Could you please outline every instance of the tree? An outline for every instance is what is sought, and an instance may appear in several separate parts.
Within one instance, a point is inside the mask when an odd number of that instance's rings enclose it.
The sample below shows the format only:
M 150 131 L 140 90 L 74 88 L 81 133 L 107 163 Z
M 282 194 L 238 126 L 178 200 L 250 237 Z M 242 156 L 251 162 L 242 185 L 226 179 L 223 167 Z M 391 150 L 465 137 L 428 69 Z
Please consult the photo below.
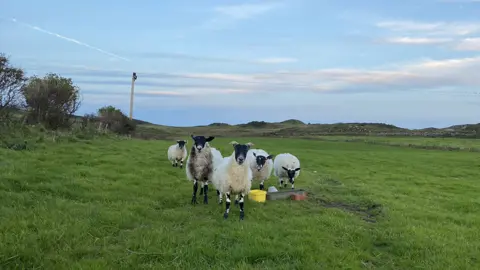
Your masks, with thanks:
M 13 111 L 21 106 L 22 100 L 21 89 L 24 85 L 27 79 L 25 76 L 24 72 L 21 68 L 17 68 L 10 65 L 9 60 L 3 53 L 0 53 L 0 120 L 4 119 L 8 119 Z
M 80 106 L 80 90 L 73 82 L 71 78 L 65 78 L 53 73 L 49 73 L 44 78 L 32 77 L 22 89 L 22 93 L 24 97 L 28 110 L 28 120 L 43 124 L 49 128 L 56 129 L 70 126 L 71 122 L 71 118 Z

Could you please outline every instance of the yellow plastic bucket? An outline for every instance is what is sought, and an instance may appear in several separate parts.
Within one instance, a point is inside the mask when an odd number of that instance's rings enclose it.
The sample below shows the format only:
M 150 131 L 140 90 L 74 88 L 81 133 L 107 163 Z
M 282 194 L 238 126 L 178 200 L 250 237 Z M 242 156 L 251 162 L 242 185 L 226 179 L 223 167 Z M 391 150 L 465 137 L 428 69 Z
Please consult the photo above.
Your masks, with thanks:
M 266 196 L 267 192 L 262 190 L 256 189 L 249 191 L 249 198 L 252 200 L 259 202 L 265 202 L 266 200 Z

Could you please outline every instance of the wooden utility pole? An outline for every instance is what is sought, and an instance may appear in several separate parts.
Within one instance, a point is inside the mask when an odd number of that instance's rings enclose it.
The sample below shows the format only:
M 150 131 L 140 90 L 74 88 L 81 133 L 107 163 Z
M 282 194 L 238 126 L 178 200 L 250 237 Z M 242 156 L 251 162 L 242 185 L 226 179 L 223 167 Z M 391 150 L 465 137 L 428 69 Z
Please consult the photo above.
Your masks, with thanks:
M 134 85 L 137 78 L 137 76 L 135 72 L 133 72 L 132 76 L 131 89 L 130 104 L 130 108 L 129 117 L 131 121 L 133 117 L 133 111 L 134 93 Z

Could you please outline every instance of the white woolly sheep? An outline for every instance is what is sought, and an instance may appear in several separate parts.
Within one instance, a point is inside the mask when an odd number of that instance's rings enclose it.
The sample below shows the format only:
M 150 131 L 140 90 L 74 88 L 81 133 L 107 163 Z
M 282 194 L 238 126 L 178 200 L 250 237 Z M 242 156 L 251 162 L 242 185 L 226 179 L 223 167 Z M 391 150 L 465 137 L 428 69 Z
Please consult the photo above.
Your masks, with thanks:
M 231 202 L 230 194 L 239 195 L 240 216 L 240 220 L 244 220 L 244 199 L 250 190 L 252 177 L 252 172 L 249 165 L 246 161 L 248 151 L 252 143 L 240 144 L 234 141 L 230 143 L 234 146 L 234 151 L 230 157 L 224 159 L 222 163 L 215 169 L 212 178 L 212 182 L 219 192 L 219 198 L 220 204 L 222 195 L 226 194 L 226 209 L 224 215 L 224 219 L 227 219 L 229 214 Z
M 274 160 L 274 174 L 278 179 L 280 187 L 286 187 L 287 183 L 286 179 L 288 179 L 291 184 L 291 188 L 294 189 L 294 185 L 295 179 L 299 176 L 300 172 L 300 163 L 299 159 L 295 156 L 289 153 L 283 153 L 277 155 Z M 284 181 L 285 178 L 285 183 Z
M 267 152 L 262 149 L 250 149 L 247 155 L 247 159 L 251 168 L 253 176 L 252 180 L 260 181 L 260 190 L 264 190 L 264 181 L 270 178 L 273 168 L 273 156 L 268 154 Z
M 177 140 L 177 144 L 172 145 L 168 148 L 167 155 L 168 155 L 168 159 L 172 164 L 173 168 L 178 166 L 178 161 L 180 161 L 180 166 L 181 170 L 183 167 L 183 163 L 187 155 L 187 150 L 185 146 L 188 142 L 185 140 Z
M 213 155 L 210 146 L 208 142 L 212 141 L 216 137 L 194 136 L 192 133 L 191 137 L 194 142 L 187 160 L 186 173 L 188 180 L 193 182 L 193 191 L 191 203 L 196 204 L 197 202 L 196 197 L 198 189 L 198 182 L 201 182 L 204 198 L 204 204 L 208 204 L 208 181 L 212 178 L 213 170 Z

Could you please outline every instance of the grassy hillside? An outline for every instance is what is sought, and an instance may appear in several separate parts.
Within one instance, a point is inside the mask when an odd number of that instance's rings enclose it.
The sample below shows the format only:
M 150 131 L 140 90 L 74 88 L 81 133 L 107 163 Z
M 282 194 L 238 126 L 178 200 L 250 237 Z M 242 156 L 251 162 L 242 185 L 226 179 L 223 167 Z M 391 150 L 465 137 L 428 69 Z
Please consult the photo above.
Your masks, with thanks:
M 185 171 L 171 166 L 166 159 L 166 150 L 171 141 L 120 140 L 116 139 L 75 140 L 53 143 L 49 141 L 38 143 L 34 151 L 14 151 L 0 148 L 0 269 L 11 269 L 233 269 L 479 269 L 479 238 L 480 210 L 478 167 L 480 157 L 477 153 L 433 151 L 352 143 L 288 139 L 244 138 L 216 138 L 211 144 L 227 155 L 232 151 L 229 141 L 233 139 L 243 142 L 250 141 L 272 153 L 293 152 L 302 162 L 301 176 L 296 180 L 296 187 L 307 189 L 310 193 L 307 202 L 272 201 L 262 204 L 247 200 L 245 221 L 238 222 L 238 208 L 233 207 L 228 221 L 223 220 L 224 206 L 215 205 L 215 192 L 210 191 L 210 205 L 190 205 L 192 185 L 185 180 Z M 276 184 L 272 177 L 266 186 Z

